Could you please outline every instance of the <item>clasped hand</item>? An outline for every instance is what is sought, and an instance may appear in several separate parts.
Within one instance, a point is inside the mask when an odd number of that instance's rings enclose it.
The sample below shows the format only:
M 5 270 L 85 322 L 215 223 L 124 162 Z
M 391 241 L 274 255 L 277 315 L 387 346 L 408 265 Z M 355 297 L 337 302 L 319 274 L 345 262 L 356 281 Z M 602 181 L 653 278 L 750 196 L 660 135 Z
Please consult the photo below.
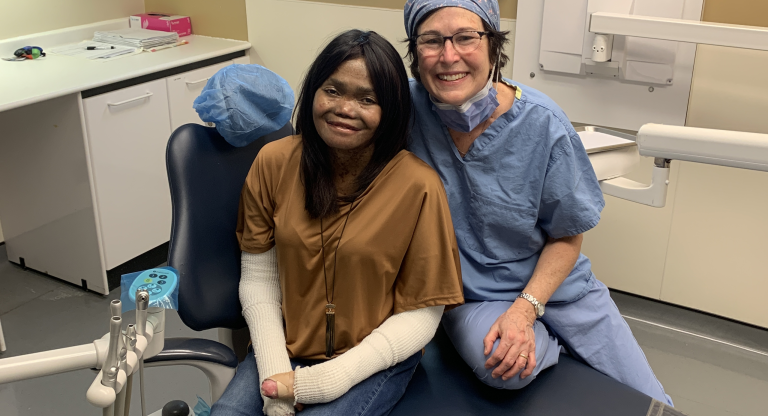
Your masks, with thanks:
M 264 396 L 273 399 L 287 400 L 291 401 L 295 400 L 294 389 L 295 371 L 289 371 L 291 372 L 282 373 L 274 375 L 264 380 L 261 386 L 261 391 Z M 294 407 L 299 411 L 303 410 L 303 404 L 297 403 Z
M 520 373 L 520 378 L 524 379 L 531 375 L 536 365 L 535 346 L 535 335 L 532 327 L 537 317 L 531 305 L 526 301 L 518 300 L 504 313 L 493 324 L 483 341 L 484 345 L 484 355 L 488 356 L 492 351 L 494 342 L 499 338 L 499 343 L 493 354 L 486 360 L 485 369 L 495 368 L 492 373 L 493 378 L 501 377 L 505 381 Z

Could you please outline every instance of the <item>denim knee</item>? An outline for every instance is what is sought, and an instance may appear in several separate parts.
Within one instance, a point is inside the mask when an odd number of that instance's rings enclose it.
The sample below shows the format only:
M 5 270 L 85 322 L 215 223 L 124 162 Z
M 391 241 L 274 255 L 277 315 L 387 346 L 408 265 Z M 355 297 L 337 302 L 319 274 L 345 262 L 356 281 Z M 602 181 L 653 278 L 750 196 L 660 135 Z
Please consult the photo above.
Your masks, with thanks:
M 475 367 L 474 372 L 477 378 L 486 385 L 499 389 L 510 390 L 516 390 L 524 388 L 536 377 L 532 375 L 524 379 L 520 378 L 519 373 L 513 377 L 505 381 L 502 377 L 494 378 L 492 376 L 493 368 L 489 369 L 485 369 L 483 362 L 481 365 Z

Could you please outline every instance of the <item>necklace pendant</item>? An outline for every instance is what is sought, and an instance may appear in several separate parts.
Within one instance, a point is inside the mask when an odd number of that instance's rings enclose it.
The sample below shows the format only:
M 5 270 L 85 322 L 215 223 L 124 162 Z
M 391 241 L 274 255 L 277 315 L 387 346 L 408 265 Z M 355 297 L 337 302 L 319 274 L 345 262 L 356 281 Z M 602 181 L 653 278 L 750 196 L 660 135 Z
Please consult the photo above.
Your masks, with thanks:
M 325 308 L 326 320 L 326 350 L 325 354 L 328 358 L 332 357 L 334 353 L 335 343 L 335 304 L 328 303 Z

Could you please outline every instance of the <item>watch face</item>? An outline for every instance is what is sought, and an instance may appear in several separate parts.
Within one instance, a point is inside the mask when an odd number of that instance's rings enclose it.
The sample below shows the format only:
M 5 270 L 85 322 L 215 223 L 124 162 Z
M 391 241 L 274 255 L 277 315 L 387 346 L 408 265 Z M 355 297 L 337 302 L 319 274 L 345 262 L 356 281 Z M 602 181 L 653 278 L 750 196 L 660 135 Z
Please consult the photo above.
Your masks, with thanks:
M 540 304 L 538 304 L 537 307 L 537 314 L 539 317 L 543 316 L 545 308 L 544 309 L 544 305 Z

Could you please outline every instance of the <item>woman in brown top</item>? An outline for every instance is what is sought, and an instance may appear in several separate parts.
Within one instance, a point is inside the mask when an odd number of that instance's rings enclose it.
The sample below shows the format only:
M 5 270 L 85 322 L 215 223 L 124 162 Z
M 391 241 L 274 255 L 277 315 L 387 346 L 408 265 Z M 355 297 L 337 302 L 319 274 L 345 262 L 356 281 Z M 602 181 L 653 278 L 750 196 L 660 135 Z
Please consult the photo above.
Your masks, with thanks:
M 253 352 L 239 367 L 235 377 L 212 410 L 214 415 L 293 415 L 295 406 L 307 415 L 387 415 L 402 395 L 425 346 L 435 332 L 445 307 L 463 303 L 457 247 L 446 196 L 440 179 L 432 169 L 405 149 L 412 106 L 405 68 L 396 50 L 377 33 L 352 30 L 339 35 L 323 50 L 311 66 L 300 93 L 296 114 L 297 134 L 266 145 L 255 160 L 242 190 L 238 236 L 243 253 L 240 298 L 253 343 Z

